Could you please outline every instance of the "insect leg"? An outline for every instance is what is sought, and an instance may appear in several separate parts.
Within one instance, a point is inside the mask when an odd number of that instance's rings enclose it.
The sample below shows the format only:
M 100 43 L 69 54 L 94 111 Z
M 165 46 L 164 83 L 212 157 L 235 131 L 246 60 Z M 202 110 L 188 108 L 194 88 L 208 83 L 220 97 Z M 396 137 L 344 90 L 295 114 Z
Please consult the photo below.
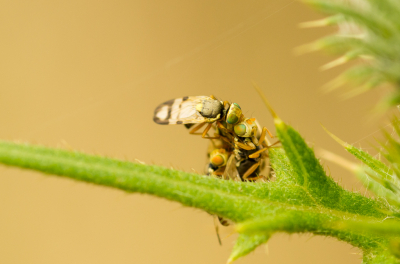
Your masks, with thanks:
M 272 144 L 267 146 L 267 148 L 271 148 L 277 144 L 281 142 L 279 140 L 277 141 Z
M 243 180 L 245 181 L 249 179 L 246 179 L 259 167 L 260 163 L 259 161 L 258 163 L 256 163 L 249 168 L 243 176 Z M 251 180 L 253 180 L 252 178 Z
M 231 141 L 228 137 L 220 136 L 220 139 L 224 141 L 230 145 L 230 146 L 234 147 L 234 143 L 233 145 L 232 140 Z
M 219 168 L 215 171 L 213 173 L 214 175 L 219 176 L 223 175 L 225 170 L 225 167 L 221 167 Z
M 271 138 L 275 138 L 274 137 L 270 131 L 265 127 L 264 127 L 268 133 Z
M 219 231 L 218 222 L 215 220 L 219 217 L 215 215 L 213 215 L 214 219 L 214 224 L 216 232 L 216 233 L 218 240 L 219 243 L 222 247 L 221 237 L 220 239 Z
M 264 143 L 266 134 L 267 132 L 271 138 L 275 138 L 274 137 L 269 130 L 265 127 L 263 127 L 262 131 L 258 144 L 255 145 L 259 146 L 263 141 Z
M 200 124 L 192 128 L 193 129 L 189 131 L 190 134 L 195 135 L 202 135 L 203 138 L 210 139 L 217 139 L 221 138 L 220 136 L 216 137 L 209 137 L 207 134 L 207 133 L 210 129 L 212 125 L 212 123 L 208 123 L 208 125 L 204 131 L 200 133 L 196 133 L 197 131 L 203 127 L 206 123 L 200 123 Z
M 216 145 L 214 141 L 215 140 L 210 140 L 211 144 L 212 144 L 214 149 L 218 147 Z
M 219 139 L 222 137 L 218 135 L 217 137 L 209 137 L 207 134 L 210 129 L 211 129 L 212 125 L 212 123 L 209 123 L 205 130 L 204 130 L 202 134 L 202 138 L 209 139 Z
M 201 123 L 198 125 L 193 127 L 189 132 L 191 134 L 197 135 L 201 135 L 204 133 L 196 133 L 196 131 L 197 131 L 203 127 L 206 123 Z
M 265 138 L 267 130 L 267 128 L 265 127 L 263 127 L 261 135 L 257 144 L 255 145 L 258 146 L 265 140 Z
M 240 142 L 235 142 L 236 145 L 240 148 L 246 150 L 252 150 L 255 148 L 250 146 L 249 146 Z
M 216 124 L 217 128 L 227 135 L 229 135 L 233 137 L 234 137 L 234 132 L 230 130 L 223 126 L 220 121 L 217 121 Z
M 259 176 L 252 178 L 251 177 L 251 181 L 255 181 L 259 179 L 264 179 L 266 181 L 270 180 L 269 179 L 269 178 L 262 175 L 259 175 Z
M 268 150 L 268 148 L 265 148 L 261 149 L 257 151 L 250 155 L 249 154 L 249 158 L 258 158 L 260 154 L 261 153 L 267 150 Z

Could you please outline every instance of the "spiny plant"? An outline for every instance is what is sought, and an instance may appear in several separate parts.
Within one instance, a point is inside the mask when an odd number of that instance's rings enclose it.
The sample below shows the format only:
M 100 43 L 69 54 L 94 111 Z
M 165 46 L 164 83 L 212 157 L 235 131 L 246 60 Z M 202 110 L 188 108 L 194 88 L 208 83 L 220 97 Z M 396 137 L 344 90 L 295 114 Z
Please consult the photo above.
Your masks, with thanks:
M 361 249 L 364 254 L 363 259 L 365 263 L 397 263 L 400 249 L 396 251 L 400 228 L 395 232 L 387 232 L 387 229 L 397 225 L 399 199 L 395 199 L 396 193 L 391 196 L 387 194 L 400 188 L 397 182 L 387 176 L 390 171 L 380 162 L 353 147 L 345 146 L 364 160 L 371 169 L 376 184 L 383 179 L 385 197 L 380 194 L 377 199 L 368 198 L 358 193 L 345 190 L 327 175 L 313 151 L 305 142 L 298 132 L 281 120 L 272 110 L 277 133 L 283 147 L 270 150 L 271 163 L 276 175 L 276 180 L 272 182 L 243 182 L 225 181 L 201 175 L 151 165 L 147 165 L 86 154 L 78 152 L 20 143 L 0 141 L 0 162 L 7 165 L 36 170 L 44 173 L 67 177 L 86 182 L 117 188 L 129 192 L 145 193 L 179 202 L 184 205 L 198 208 L 229 219 L 237 223 L 236 228 L 239 236 L 228 261 L 229 263 L 247 254 L 260 245 L 267 242 L 272 235 L 278 232 L 295 233 L 306 233 L 334 237 Z
M 254 250 L 258 246 L 267 242 L 272 235 L 278 232 L 295 233 L 311 233 L 317 235 L 334 237 L 361 249 L 363 253 L 363 263 L 398 263 L 400 258 L 400 142 L 386 132 L 387 144 L 383 144 L 383 155 L 387 160 L 388 165 L 365 152 L 336 138 L 349 152 L 362 161 L 364 165 L 350 165 L 352 169 L 370 191 L 375 194 L 375 198 L 369 198 L 358 193 L 345 190 L 327 175 L 313 151 L 305 142 L 298 132 L 288 125 L 270 108 L 282 147 L 270 150 L 271 165 L 276 174 L 276 180 L 271 182 L 244 182 L 224 181 L 205 176 L 157 166 L 135 163 L 82 153 L 77 151 L 65 150 L 14 142 L 0 141 L 0 163 L 120 189 L 129 192 L 145 193 L 179 202 L 184 205 L 197 208 L 232 220 L 239 235 L 228 262 L 232 262 Z M 400 4 L 394 0 L 377 0 L 353 1 L 349 4 L 338 3 L 329 1 L 305 0 L 306 2 L 335 15 L 315 24 L 347 26 L 353 25 L 362 36 L 337 34 L 323 39 L 313 44 L 313 49 L 328 49 L 346 54 L 342 58 L 330 64 L 326 68 L 342 63 L 354 58 L 367 58 L 364 64 L 348 71 L 340 79 L 340 83 L 357 77 L 368 89 L 384 82 L 391 83 L 396 89 L 390 97 L 389 105 L 397 104 L 400 100 L 399 86 L 400 76 L 400 65 L 397 41 L 400 37 L 400 20 L 399 16 Z M 395 123 L 395 131 L 400 135 L 399 125 Z
M 334 89 L 350 81 L 356 85 L 354 89 L 346 95 L 353 96 L 384 84 L 389 84 L 394 88 L 387 98 L 383 99 L 379 108 L 386 108 L 400 104 L 400 47 L 398 44 L 400 40 L 400 2 L 397 0 L 301 0 L 304 2 L 332 16 L 318 21 L 303 23 L 303 27 L 314 27 L 335 25 L 339 28 L 338 32 L 318 40 L 308 45 L 303 46 L 300 50 L 306 51 L 325 50 L 341 56 L 339 58 L 323 66 L 322 69 L 328 69 L 356 59 L 360 62 L 343 73 L 337 78 L 327 85 L 328 88 Z
M 337 223 L 337 227 L 342 228 L 349 228 L 358 230 L 368 234 L 382 236 L 388 238 L 387 251 L 397 258 L 400 258 L 400 222 L 398 221 L 400 206 L 400 143 L 399 139 L 400 135 L 399 119 L 393 117 L 392 125 L 395 136 L 384 130 L 385 141 L 379 141 L 381 147 L 380 152 L 386 160 L 386 163 L 373 157 L 367 153 L 341 140 L 329 132 L 328 133 L 350 153 L 360 160 L 364 164 L 358 165 L 349 163 L 341 165 L 353 171 L 361 181 L 365 187 L 375 195 L 377 200 L 384 202 L 390 208 L 390 211 L 381 211 L 386 213 L 387 217 L 382 221 L 375 222 L 366 219 L 360 220 L 352 220 L 348 219 Z M 384 259 L 379 263 L 388 263 L 388 260 Z

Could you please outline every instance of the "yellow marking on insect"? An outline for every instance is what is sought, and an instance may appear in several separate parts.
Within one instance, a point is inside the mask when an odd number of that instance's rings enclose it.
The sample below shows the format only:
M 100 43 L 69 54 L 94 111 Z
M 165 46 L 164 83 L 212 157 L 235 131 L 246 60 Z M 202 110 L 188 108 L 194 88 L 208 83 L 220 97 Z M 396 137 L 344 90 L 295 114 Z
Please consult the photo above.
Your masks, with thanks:
M 199 112 L 201 112 L 203 107 L 203 105 L 204 104 L 200 103 L 196 105 L 196 110 Z

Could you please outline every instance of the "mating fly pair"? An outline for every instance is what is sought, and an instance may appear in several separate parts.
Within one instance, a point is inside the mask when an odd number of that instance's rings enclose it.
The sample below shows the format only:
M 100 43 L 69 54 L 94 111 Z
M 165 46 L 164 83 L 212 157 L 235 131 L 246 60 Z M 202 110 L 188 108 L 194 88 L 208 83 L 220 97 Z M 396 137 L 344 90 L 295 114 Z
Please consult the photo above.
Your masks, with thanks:
M 212 140 L 210 149 L 208 153 L 209 157 L 209 164 L 206 173 L 209 175 L 214 175 L 224 179 L 242 180 L 255 180 L 260 178 L 259 173 L 267 156 L 265 152 L 269 147 L 266 142 L 266 134 L 267 132 L 272 136 L 265 127 L 260 131 L 255 119 L 245 118 L 238 104 L 225 101 L 219 101 L 213 96 L 191 96 L 170 100 L 158 106 L 155 111 L 154 116 L 154 121 L 159 124 L 165 125 L 172 124 L 183 124 L 190 129 L 190 134 L 195 134 L 200 135 L 204 138 Z M 212 126 L 215 131 L 215 135 L 211 137 L 208 134 Z M 207 123 L 206 127 L 201 133 L 197 132 Z
M 219 101 L 213 96 L 191 96 L 170 100 L 158 106 L 155 111 L 153 119 L 156 123 L 164 125 L 175 124 L 183 124 L 190 129 L 190 134 L 202 135 L 203 138 L 211 139 L 208 151 L 209 162 L 206 167 L 205 174 L 227 180 L 244 181 L 254 181 L 262 177 L 259 172 L 266 166 L 267 154 L 265 151 L 271 146 L 266 138 L 267 131 L 272 138 L 272 135 L 265 127 L 261 130 L 257 122 L 254 118 L 245 118 L 239 105 L 235 103 L 230 103 L 226 101 Z M 222 217 L 217 216 L 221 224 L 225 226 L 230 224 L 228 220 Z M 217 235 L 220 245 L 221 241 L 218 230 L 218 225 L 215 223 Z M 215 132 L 214 136 L 210 137 L 208 133 L 212 127 Z M 202 133 L 197 132 L 206 124 L 208 124 Z

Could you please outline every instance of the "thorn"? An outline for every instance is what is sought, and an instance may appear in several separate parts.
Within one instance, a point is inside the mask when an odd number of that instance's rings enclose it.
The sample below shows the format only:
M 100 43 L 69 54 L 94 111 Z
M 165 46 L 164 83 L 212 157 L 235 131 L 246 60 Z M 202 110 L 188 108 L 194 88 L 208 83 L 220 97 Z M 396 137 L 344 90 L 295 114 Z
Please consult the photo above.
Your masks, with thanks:
M 308 28 L 323 27 L 328 25 L 326 19 L 320 19 L 322 20 L 317 20 L 305 22 L 300 23 L 298 26 L 301 28 Z
M 320 156 L 324 159 L 332 162 L 352 172 L 356 172 L 361 169 L 361 167 L 355 163 L 351 162 L 348 160 L 336 154 L 324 149 L 321 149 L 318 151 Z
M 306 53 L 309 53 L 320 50 L 321 47 L 316 43 L 310 43 L 308 44 L 302 45 L 298 47 L 294 48 L 294 54 L 297 55 L 302 55 Z
M 147 164 L 146 163 L 142 161 L 138 160 L 140 159 L 135 159 L 135 161 L 143 165 Z
M 232 260 L 231 256 L 227 261 L 227 264 L 232 264 L 234 260 L 233 258 Z
M 68 150 L 73 150 L 72 146 L 65 140 L 63 138 L 60 143 L 61 143 L 61 147 L 63 147 L 67 149 Z
M 328 17 L 318 20 L 311 21 L 300 23 L 299 26 L 301 28 L 309 28 L 322 27 L 336 24 L 344 19 L 343 18 L 342 16 L 341 16 L 336 15 Z
M 328 92 L 330 92 L 345 84 L 346 82 L 345 78 L 342 76 L 338 76 L 340 77 L 337 77 L 331 81 L 322 86 L 323 91 Z
M 299 26 L 301 28 L 307 28 L 324 27 L 332 24 L 332 20 L 331 17 L 327 17 L 329 18 L 324 18 L 319 20 L 309 21 L 300 23 Z
M 330 69 L 343 64 L 347 63 L 349 61 L 349 57 L 345 56 L 343 56 L 326 64 L 320 67 L 321 72 L 322 71 Z
M 341 145 L 346 148 L 350 146 L 351 146 L 351 145 L 343 141 L 339 138 L 333 134 L 329 131 L 328 131 L 326 127 L 324 127 L 321 123 L 321 125 L 323 128 L 328 134 L 329 135 L 336 141 Z
M 257 85 L 253 80 L 253 85 L 256 90 L 257 91 L 264 102 L 267 108 L 271 114 L 274 119 L 275 124 L 277 125 L 284 122 L 278 117 L 278 116 L 268 101 L 266 97 L 262 91 Z
M 346 93 L 341 96 L 343 100 L 347 100 L 353 98 L 370 90 L 371 90 L 367 85 L 363 85 L 356 88 L 355 88 L 350 91 Z
M 375 57 L 374 57 L 370 55 L 367 55 L 363 54 L 365 55 L 360 55 L 359 57 L 364 60 L 368 61 L 372 61 L 375 60 Z

